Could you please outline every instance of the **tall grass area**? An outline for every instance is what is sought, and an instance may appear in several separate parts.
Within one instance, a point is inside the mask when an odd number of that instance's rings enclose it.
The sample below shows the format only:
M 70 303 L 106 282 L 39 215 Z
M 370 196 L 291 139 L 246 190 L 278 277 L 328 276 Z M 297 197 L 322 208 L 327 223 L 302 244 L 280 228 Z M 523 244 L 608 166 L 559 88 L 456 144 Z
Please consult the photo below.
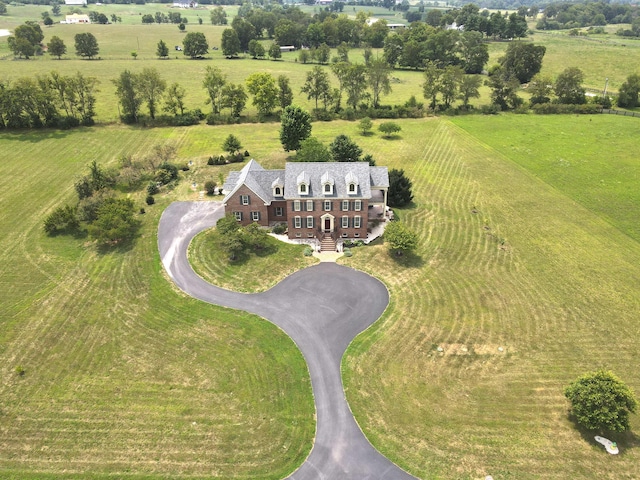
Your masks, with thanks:
M 640 172 L 630 140 L 638 135 L 636 118 L 500 116 L 449 121 L 403 122 L 402 141 L 379 143 L 383 164 L 404 169 L 414 183 L 415 205 L 397 211 L 400 218 L 419 233 L 420 243 L 415 256 L 399 262 L 390 257 L 384 245 L 358 250 L 345 263 L 383 278 L 391 291 L 391 303 L 382 319 L 352 344 L 342 365 L 348 401 L 365 433 L 383 453 L 420 478 L 511 478 L 516 479 L 635 478 L 640 460 L 637 434 L 615 436 L 623 452 L 618 458 L 609 456 L 588 432 L 580 432 L 568 417 L 568 404 L 562 393 L 565 386 L 582 373 L 600 368 L 612 369 L 639 393 L 638 345 L 640 245 L 633 229 L 640 192 L 630 187 Z M 638 432 L 640 419 L 632 415 L 632 429 Z M 591 187 L 604 179 L 602 191 Z
M 189 185 L 157 196 L 159 202 L 139 217 L 143 226 L 132 248 L 99 254 L 86 238 L 46 237 L 41 230 L 43 217 L 58 205 L 74 201 L 73 181 L 93 158 L 109 167 L 120 154 L 147 152 L 153 145 L 189 135 L 185 130 L 114 128 L 1 135 L 0 150 L 7 154 L 0 166 L 0 241 L 3 245 L 0 261 L 0 478 L 282 478 L 298 467 L 310 451 L 315 430 L 313 401 L 306 365 L 295 345 L 284 333 L 261 318 L 204 304 L 177 292 L 165 276 L 157 254 L 156 231 L 160 213 L 174 198 L 188 198 Z M 131 195 L 142 206 L 143 193 Z M 212 143 L 212 128 L 205 131 Z M 201 153 L 209 147 L 202 142 Z

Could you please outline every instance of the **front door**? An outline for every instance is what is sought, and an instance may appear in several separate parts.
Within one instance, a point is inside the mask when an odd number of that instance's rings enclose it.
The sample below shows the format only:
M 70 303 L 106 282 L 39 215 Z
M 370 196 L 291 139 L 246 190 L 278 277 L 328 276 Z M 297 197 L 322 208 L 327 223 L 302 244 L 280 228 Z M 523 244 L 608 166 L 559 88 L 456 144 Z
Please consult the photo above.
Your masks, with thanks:
M 324 221 L 324 231 L 326 232 L 330 232 L 331 230 L 331 221 L 329 217 L 326 217 Z

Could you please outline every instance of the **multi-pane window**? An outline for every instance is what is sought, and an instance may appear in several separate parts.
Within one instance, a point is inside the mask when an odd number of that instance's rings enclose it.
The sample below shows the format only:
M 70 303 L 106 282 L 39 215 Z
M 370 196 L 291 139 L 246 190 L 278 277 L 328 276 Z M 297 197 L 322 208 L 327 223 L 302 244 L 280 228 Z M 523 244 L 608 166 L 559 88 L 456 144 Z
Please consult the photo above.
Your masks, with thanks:
M 276 207 L 275 210 L 275 215 L 278 216 L 283 216 L 283 208 L 281 207 Z
M 308 193 L 307 192 L 307 185 L 305 183 L 301 183 L 299 186 L 299 193 L 304 194 Z
M 360 200 L 355 200 L 354 203 L 354 210 L 359 211 L 363 210 L 362 209 L 362 201 Z
M 355 215 L 353 224 L 354 228 L 360 228 L 361 226 L 361 218 L 360 216 L 356 216 Z
M 241 195 L 240 197 L 242 206 L 243 205 L 249 205 L 249 195 Z
M 293 210 L 296 211 L 301 211 L 301 202 L 298 200 L 294 200 L 293 205 Z
M 331 206 L 332 202 L 329 200 L 325 201 L 324 202 L 324 211 L 331 211 L 332 205 Z
M 348 189 L 349 193 L 356 193 L 357 188 L 355 183 L 349 183 L 349 185 Z
M 233 212 L 234 216 L 237 221 L 242 221 L 242 212 Z
M 324 193 L 327 194 L 331 194 L 332 192 L 332 185 L 329 183 L 325 183 L 324 186 Z
M 294 228 L 301 228 L 301 217 L 299 216 L 295 216 L 294 219 Z
M 251 215 L 252 221 L 257 222 L 260 220 L 260 212 L 256 211 L 252 212 L 251 211 Z
M 314 218 L 311 216 L 307 216 L 306 220 L 307 228 L 313 228 L 314 224 Z
M 307 200 L 306 203 L 306 211 L 313 211 L 313 201 L 311 200 Z
M 348 211 L 349 209 L 349 201 L 347 200 L 343 200 L 341 210 L 344 211 Z
M 348 228 L 349 226 L 349 217 L 347 216 L 343 216 L 342 219 L 341 224 L 342 228 Z
M 277 185 L 274 189 L 274 195 L 277 196 L 281 196 L 282 194 L 282 188 L 278 186 Z

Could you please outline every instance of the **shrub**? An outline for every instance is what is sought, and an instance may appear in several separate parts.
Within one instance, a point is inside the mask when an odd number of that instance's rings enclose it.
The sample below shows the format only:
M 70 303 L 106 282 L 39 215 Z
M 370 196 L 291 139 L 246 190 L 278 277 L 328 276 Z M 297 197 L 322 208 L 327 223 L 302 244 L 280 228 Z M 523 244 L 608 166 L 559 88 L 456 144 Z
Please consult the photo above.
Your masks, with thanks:
M 245 150 L 244 155 L 244 157 L 250 157 L 250 152 L 249 154 L 248 150 Z
M 147 187 L 147 194 L 150 195 L 154 195 L 160 192 L 156 182 L 150 182 Z
M 146 212 L 144 208 L 142 206 L 139 210 L 139 214 L 145 214 Z
M 217 163 L 217 157 L 215 160 L 213 156 L 210 156 L 207 161 L 207 165 L 216 165 Z
M 344 248 L 343 251 L 344 256 L 349 257 L 353 256 L 352 255 L 352 253 L 350 249 L 348 248 Z
M 43 225 L 45 233 L 50 236 L 59 233 L 65 232 L 69 233 L 78 230 L 80 225 L 77 216 L 77 212 L 76 208 L 69 206 L 65 206 L 63 207 L 59 207 L 46 217 Z
M 145 200 L 147 205 L 153 205 L 155 203 L 155 199 L 152 195 L 148 195 Z
M 480 112 L 484 115 L 493 115 L 497 114 L 501 111 L 499 106 L 495 104 L 492 104 L 488 105 L 482 105 L 480 108 Z
M 211 195 L 215 195 L 216 187 L 217 186 L 216 182 L 212 180 L 209 180 L 204 183 L 204 187 L 207 194 L 208 195 L 213 196 Z
M 304 256 L 311 256 L 313 254 L 313 250 L 310 246 L 306 246 L 303 252 Z
M 285 223 L 281 223 L 276 225 L 272 228 L 272 231 L 274 234 L 281 235 L 285 233 L 287 229 L 287 224 Z

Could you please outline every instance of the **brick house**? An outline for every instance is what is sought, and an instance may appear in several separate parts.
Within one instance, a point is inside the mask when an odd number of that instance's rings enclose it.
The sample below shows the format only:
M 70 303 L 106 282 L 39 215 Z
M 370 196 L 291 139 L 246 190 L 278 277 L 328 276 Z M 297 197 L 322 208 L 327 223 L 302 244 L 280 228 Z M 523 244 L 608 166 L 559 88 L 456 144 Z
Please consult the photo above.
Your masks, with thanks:
M 289 239 L 318 239 L 331 238 L 334 242 L 339 239 L 366 239 L 369 222 L 384 220 L 389 183 L 387 167 L 371 167 L 365 162 L 354 162 L 306 163 L 288 162 L 283 170 L 266 170 L 252 159 L 242 170 L 230 173 L 223 187 L 225 212 L 232 213 L 243 226 L 255 222 L 264 226 L 272 226 L 279 223 L 287 223 Z

